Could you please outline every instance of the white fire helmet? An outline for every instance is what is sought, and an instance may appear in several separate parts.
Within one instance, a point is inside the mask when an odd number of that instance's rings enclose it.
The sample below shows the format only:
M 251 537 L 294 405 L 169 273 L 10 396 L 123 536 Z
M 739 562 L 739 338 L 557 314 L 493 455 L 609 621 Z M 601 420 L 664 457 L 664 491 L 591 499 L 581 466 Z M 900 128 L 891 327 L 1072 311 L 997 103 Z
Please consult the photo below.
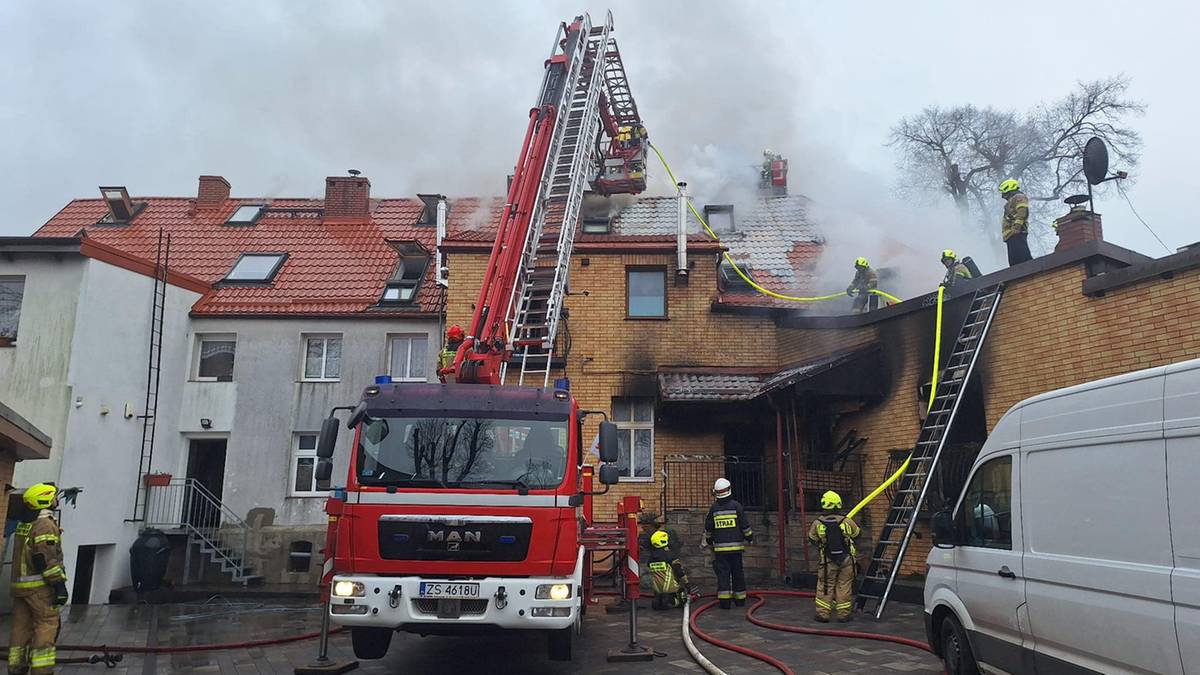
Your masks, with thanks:
M 720 478 L 715 481 L 712 492 L 716 498 L 725 498 L 731 496 L 732 490 L 730 481 L 725 478 Z

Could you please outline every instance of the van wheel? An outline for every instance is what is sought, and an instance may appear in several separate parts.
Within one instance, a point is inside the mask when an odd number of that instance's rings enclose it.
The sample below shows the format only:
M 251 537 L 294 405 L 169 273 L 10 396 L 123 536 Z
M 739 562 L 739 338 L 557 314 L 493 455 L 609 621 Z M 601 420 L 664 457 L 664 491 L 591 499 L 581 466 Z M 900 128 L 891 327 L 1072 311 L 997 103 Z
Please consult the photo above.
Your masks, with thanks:
M 572 654 L 573 642 L 576 631 L 576 625 L 564 628 L 548 631 L 548 658 L 553 661 L 568 661 L 572 660 Z
M 351 640 L 354 653 L 357 658 L 372 660 L 383 658 L 388 651 L 393 634 L 392 629 L 382 628 L 351 628 Z
M 953 615 L 948 615 L 942 620 L 940 632 L 946 675 L 979 675 L 979 670 L 975 660 L 966 634 L 959 622 Z

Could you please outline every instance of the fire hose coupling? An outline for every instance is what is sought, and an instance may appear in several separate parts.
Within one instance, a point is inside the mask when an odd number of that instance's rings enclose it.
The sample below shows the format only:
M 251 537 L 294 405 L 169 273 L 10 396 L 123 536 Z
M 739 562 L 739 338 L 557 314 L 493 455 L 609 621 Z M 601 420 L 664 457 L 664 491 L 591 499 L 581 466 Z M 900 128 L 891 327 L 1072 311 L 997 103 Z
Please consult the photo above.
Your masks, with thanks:
M 397 584 L 393 588 L 388 594 L 389 606 L 392 608 L 398 608 L 400 603 L 400 599 L 402 591 L 402 587 Z
M 494 595 L 496 607 L 499 611 L 505 609 L 508 603 L 506 590 L 504 586 L 499 586 L 495 594 Z

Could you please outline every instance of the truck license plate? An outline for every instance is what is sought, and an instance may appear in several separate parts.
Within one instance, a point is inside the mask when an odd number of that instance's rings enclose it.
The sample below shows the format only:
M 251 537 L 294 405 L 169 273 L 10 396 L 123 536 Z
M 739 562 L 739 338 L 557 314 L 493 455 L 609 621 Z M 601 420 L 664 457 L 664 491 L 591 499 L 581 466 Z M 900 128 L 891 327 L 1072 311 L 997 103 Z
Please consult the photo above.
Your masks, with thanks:
M 419 588 L 419 595 L 423 598 L 453 598 L 468 599 L 479 598 L 480 592 L 480 585 L 475 583 L 432 582 L 421 582 Z

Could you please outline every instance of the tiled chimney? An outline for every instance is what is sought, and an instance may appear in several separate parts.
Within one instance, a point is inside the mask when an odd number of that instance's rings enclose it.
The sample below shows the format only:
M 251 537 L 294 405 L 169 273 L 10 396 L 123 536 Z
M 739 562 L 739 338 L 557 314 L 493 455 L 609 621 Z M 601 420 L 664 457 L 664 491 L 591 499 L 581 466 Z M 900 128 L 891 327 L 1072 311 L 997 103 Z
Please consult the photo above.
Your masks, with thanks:
M 201 175 L 199 179 L 199 186 L 196 204 L 201 207 L 221 205 L 229 198 L 231 189 L 230 183 L 224 177 L 212 175 Z
M 324 204 L 324 216 L 326 220 L 359 220 L 364 221 L 369 218 L 370 182 L 366 177 L 358 176 L 346 176 L 344 177 L 328 177 L 326 181 L 326 188 Z
M 1073 208 L 1067 214 L 1054 221 L 1059 240 L 1055 248 L 1056 252 L 1075 247 L 1090 241 L 1103 241 L 1101 215 L 1080 207 Z

